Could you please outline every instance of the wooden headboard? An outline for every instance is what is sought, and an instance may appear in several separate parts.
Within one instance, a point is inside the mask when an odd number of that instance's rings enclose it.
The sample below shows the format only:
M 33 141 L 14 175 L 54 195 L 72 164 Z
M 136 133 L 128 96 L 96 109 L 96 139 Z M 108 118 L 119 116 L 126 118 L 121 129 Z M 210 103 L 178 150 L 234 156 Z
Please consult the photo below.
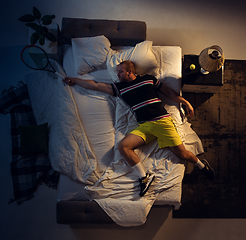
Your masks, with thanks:
M 62 21 L 61 34 L 63 43 L 67 44 L 71 44 L 71 38 L 93 37 L 96 36 L 103 35 L 109 39 L 112 46 L 133 46 L 140 42 L 146 40 L 146 27 L 147 29 L 146 23 L 142 21 L 112 20 L 99 20 L 95 19 L 73 18 L 63 18 Z

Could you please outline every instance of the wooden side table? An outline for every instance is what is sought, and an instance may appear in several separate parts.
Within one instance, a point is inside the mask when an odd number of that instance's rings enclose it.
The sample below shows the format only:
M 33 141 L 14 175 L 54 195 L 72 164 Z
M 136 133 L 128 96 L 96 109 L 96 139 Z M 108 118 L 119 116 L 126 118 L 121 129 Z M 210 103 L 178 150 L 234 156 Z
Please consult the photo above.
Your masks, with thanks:
M 184 59 L 182 69 L 182 91 L 185 92 L 207 93 L 215 93 L 219 90 L 221 86 L 223 86 L 224 73 L 224 69 L 223 67 L 217 71 L 215 72 L 211 72 L 205 75 L 200 72 L 201 67 L 200 67 L 198 59 L 199 55 L 184 55 Z M 195 70 L 190 70 L 190 65 L 193 64 L 196 66 Z

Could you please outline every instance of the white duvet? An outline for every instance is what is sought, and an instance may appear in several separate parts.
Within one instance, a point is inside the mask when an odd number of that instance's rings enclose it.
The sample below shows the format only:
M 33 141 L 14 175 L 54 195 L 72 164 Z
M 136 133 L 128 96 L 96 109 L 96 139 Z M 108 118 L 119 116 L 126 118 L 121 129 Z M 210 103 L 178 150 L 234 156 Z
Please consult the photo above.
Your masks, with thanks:
M 38 124 L 48 122 L 50 130 L 49 141 L 49 155 L 53 168 L 57 171 L 73 180 L 86 184 L 85 190 L 90 199 L 94 199 L 117 224 L 124 226 L 136 226 L 144 223 L 151 208 L 159 193 L 173 189 L 178 185 L 177 203 L 176 208 L 180 207 L 180 189 L 184 172 L 184 163 L 168 149 L 159 149 L 157 143 L 154 141 L 136 151 L 147 170 L 155 173 L 156 178 L 146 195 L 140 199 L 138 176 L 127 164 L 116 148 L 123 136 L 138 124 L 127 106 L 118 98 L 76 86 L 70 87 L 63 84 L 61 80 L 54 75 L 43 71 L 27 75 L 26 79 L 35 116 Z M 167 100 L 165 106 L 176 122 L 178 130 L 187 148 L 195 154 L 201 153 L 203 149 L 199 139 L 185 119 L 177 116 L 177 112 L 182 115 L 182 111 L 179 111 L 179 106 Z M 106 69 L 82 76 L 83 78 L 94 79 L 100 79 L 105 82 L 111 82 L 110 77 Z M 167 80 L 161 75 L 163 81 Z M 169 74 L 169 80 L 173 77 Z

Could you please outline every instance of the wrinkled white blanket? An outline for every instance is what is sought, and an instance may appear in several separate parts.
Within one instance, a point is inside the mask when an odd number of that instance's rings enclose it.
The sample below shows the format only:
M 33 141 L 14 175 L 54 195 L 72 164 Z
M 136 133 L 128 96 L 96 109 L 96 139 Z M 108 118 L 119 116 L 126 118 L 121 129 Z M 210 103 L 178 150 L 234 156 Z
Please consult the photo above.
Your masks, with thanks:
M 61 80 L 54 75 L 43 71 L 27 75 L 26 79 L 31 100 L 35 116 L 39 125 L 47 121 L 50 129 L 49 142 L 49 156 L 54 169 L 74 180 L 88 184 L 86 190 L 88 195 L 97 202 L 112 219 L 118 224 L 124 226 L 134 226 L 143 224 L 155 200 L 160 192 L 181 184 L 184 172 L 184 162 L 179 159 L 169 149 L 159 149 L 155 141 L 141 148 L 136 151 L 139 155 L 144 165 L 149 172 L 154 172 L 156 176 L 155 180 L 145 197 L 139 198 L 139 188 L 138 177 L 126 163 L 122 156 L 118 152 L 117 145 L 127 132 L 137 124 L 131 112 L 125 104 L 119 99 L 105 94 L 83 89 L 77 86 L 75 87 L 64 86 Z M 107 110 L 111 114 L 109 119 L 97 121 L 97 115 L 90 115 L 90 121 L 85 121 L 88 116 L 83 108 L 93 108 L 88 99 L 95 99 L 94 104 L 100 103 L 101 109 Z M 96 145 L 102 148 L 95 154 L 93 143 L 89 140 L 96 136 L 90 135 L 90 131 L 86 131 L 87 127 L 89 128 L 94 126 L 98 131 L 96 132 L 109 139 L 105 148 L 105 141 Z M 189 128 L 189 124 L 185 120 L 178 128 L 187 128 L 187 133 L 181 133 L 183 140 L 185 140 L 187 134 L 193 138 L 191 142 L 200 146 L 199 140 L 194 132 Z M 195 154 L 203 150 L 196 147 L 190 147 Z M 167 109 L 172 116 L 173 106 L 170 105 Z M 83 107 L 78 108 L 79 102 L 83 102 Z M 102 69 L 102 76 L 106 73 Z M 90 78 L 94 78 L 91 74 Z M 85 104 L 87 100 L 89 104 Z

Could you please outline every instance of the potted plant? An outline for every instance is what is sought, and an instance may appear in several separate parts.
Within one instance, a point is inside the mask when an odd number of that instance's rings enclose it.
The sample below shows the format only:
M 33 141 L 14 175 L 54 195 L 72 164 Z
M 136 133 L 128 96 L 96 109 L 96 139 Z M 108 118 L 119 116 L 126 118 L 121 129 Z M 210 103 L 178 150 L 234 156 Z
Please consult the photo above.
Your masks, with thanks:
M 27 14 L 19 18 L 18 20 L 22 22 L 26 22 L 25 26 L 29 27 L 35 31 L 32 33 L 30 41 L 33 46 L 38 40 L 40 45 L 44 45 L 45 43 L 45 39 L 47 39 L 51 41 L 52 42 L 56 42 L 56 37 L 50 32 L 46 26 L 51 24 L 53 19 L 55 18 L 55 15 L 46 15 L 42 16 L 39 10 L 35 7 L 33 7 L 33 14 Z

